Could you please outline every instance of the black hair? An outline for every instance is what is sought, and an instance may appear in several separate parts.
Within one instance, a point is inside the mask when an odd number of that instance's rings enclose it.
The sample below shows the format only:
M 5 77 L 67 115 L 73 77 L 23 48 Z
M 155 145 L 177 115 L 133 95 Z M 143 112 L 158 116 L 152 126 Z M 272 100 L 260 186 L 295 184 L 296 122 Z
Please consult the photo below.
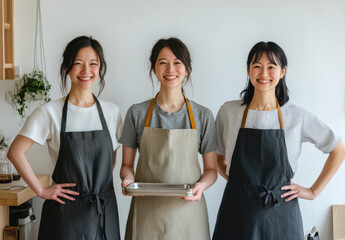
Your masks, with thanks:
M 285 53 L 282 48 L 273 42 L 258 42 L 250 51 L 248 56 L 247 63 L 247 68 L 249 69 L 251 63 L 257 62 L 261 57 L 265 53 L 271 62 L 275 64 L 279 64 L 282 69 L 286 68 L 288 63 Z M 279 81 L 275 89 L 275 93 L 278 100 L 280 106 L 282 106 L 289 101 L 289 97 L 288 90 L 285 79 L 286 73 Z M 241 92 L 240 96 L 244 103 L 242 104 L 248 105 L 252 100 L 254 93 L 254 88 L 248 76 L 247 87 Z
M 67 96 L 67 76 L 73 67 L 74 62 L 77 55 L 80 49 L 91 46 L 96 52 L 98 56 L 100 64 L 99 75 L 100 80 L 99 83 L 99 89 L 98 96 L 100 95 L 104 88 L 105 83 L 104 78 L 107 69 L 107 65 L 104 58 L 103 50 L 99 42 L 91 37 L 83 36 L 79 36 L 68 43 L 63 53 L 63 60 L 60 67 L 60 72 L 61 80 L 60 85 L 63 96 Z
M 158 56 L 160 52 L 163 48 L 167 47 L 173 52 L 177 59 L 179 59 L 184 65 L 188 73 L 186 77 L 187 77 L 185 84 L 189 81 L 191 81 L 190 75 L 191 76 L 192 71 L 191 58 L 189 51 L 187 47 L 180 39 L 176 38 L 169 38 L 167 39 L 159 39 L 153 47 L 151 53 L 150 60 L 151 64 L 150 71 L 150 77 L 152 82 L 153 82 L 152 77 L 152 73 L 156 63 Z

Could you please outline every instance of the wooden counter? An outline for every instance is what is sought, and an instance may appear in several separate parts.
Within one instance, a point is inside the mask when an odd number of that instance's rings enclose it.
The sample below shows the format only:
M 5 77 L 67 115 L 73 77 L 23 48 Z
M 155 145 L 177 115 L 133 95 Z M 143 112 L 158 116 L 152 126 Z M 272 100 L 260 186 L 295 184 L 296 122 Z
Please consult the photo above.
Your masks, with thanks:
M 26 189 L 10 190 L 0 190 L 0 240 L 3 240 L 3 231 L 4 227 L 9 225 L 9 206 L 18 206 L 30 199 L 34 197 L 36 195 L 34 191 L 29 187 L 24 188 Z M 37 175 L 38 179 L 39 179 L 43 186 L 48 186 L 50 182 L 50 176 L 48 175 Z
M 30 199 L 34 197 L 36 195 L 34 191 L 29 187 L 24 188 L 26 189 L 10 190 L 0 190 L 0 205 L 5 206 L 18 206 Z M 49 175 L 37 175 L 38 178 L 43 185 L 44 186 L 48 186 L 49 184 L 50 179 Z

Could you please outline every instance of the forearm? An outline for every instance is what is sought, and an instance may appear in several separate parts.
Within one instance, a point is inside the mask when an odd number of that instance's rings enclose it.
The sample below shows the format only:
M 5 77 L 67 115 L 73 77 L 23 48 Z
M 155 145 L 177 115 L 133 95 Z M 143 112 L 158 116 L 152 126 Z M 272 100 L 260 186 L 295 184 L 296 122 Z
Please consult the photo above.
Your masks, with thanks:
M 217 168 L 220 175 L 227 180 L 228 180 L 228 175 L 226 174 L 227 162 L 224 156 L 220 155 L 217 154 Z
M 199 181 L 199 184 L 201 184 L 203 190 L 205 190 L 211 186 L 212 185 L 213 185 L 217 178 L 216 156 L 216 153 L 217 152 L 213 151 L 202 155 L 203 159 L 203 174 Z
M 326 186 L 331 179 L 339 168 L 344 160 L 345 156 L 345 150 L 344 145 L 341 141 L 334 150 L 330 153 L 324 166 L 319 176 L 315 182 L 310 189 L 311 189 L 315 196 L 315 197 L 319 195 Z
M 124 146 L 123 145 L 122 164 L 120 172 L 120 177 L 122 181 L 127 180 L 133 180 L 133 182 L 135 178 L 134 169 L 134 164 L 136 153 L 136 149 Z
M 120 177 L 122 181 L 126 179 L 133 179 L 133 180 L 135 179 L 134 168 L 129 166 L 126 166 L 122 165 L 120 172 Z
M 17 170 L 18 172 L 24 180 L 32 189 L 38 196 L 42 196 L 41 195 L 43 189 L 43 186 L 34 173 L 32 168 L 27 159 L 25 155 L 28 149 L 31 147 L 32 143 L 29 139 L 24 139 L 24 137 L 20 136 L 18 136 L 14 141 L 11 146 L 7 155 L 7 156 Z
M 216 169 L 208 169 L 210 170 L 205 170 L 199 182 L 202 186 L 203 190 L 205 190 L 207 189 L 214 184 L 217 179 L 217 173 Z

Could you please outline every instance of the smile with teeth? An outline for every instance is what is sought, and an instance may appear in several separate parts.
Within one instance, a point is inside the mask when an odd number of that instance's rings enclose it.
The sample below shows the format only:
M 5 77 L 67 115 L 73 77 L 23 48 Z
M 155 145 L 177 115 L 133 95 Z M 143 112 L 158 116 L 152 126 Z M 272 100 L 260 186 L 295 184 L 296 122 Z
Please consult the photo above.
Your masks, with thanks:
M 163 77 L 167 80 L 174 80 L 178 78 L 178 76 L 174 75 L 167 75 Z
M 271 80 L 257 79 L 258 82 L 264 84 L 271 82 Z
M 78 77 L 78 79 L 84 81 L 88 81 L 92 79 L 91 75 L 90 77 Z

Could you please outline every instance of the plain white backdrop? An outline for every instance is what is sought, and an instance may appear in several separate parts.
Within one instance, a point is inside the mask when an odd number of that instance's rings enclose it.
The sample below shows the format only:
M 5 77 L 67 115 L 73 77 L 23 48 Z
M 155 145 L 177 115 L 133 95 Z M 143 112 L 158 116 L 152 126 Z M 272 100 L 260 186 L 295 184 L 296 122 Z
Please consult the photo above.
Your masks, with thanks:
M 48 78 L 52 85 L 51 94 L 52 100 L 61 97 L 59 86 L 59 69 L 63 49 L 70 40 L 80 35 L 91 35 L 102 44 L 108 65 L 105 89 L 101 97 L 114 102 L 120 106 L 123 118 L 130 105 L 151 98 L 158 87 L 156 80 L 154 91 L 149 78 L 149 57 L 152 46 L 159 38 L 178 37 L 188 46 L 192 56 L 192 79 L 193 85 L 186 88 L 186 96 L 211 109 L 215 117 L 221 105 L 228 100 L 237 99 L 246 82 L 246 60 L 249 50 L 257 41 L 274 41 L 284 49 L 288 58 L 287 82 L 290 92 L 290 101 L 305 108 L 323 120 L 341 137 L 345 136 L 345 2 L 341 0 L 319 1 L 314 0 L 296 1 L 265 0 L 261 1 L 250 0 L 240 1 L 218 0 L 211 1 L 201 0 L 177 0 L 173 1 L 159 0 L 102 0 L 98 1 L 84 0 L 60 0 L 41 2 Z M 313 201 L 300 200 L 305 234 L 315 225 L 321 233 L 321 239 L 332 239 L 332 222 L 331 205 L 345 203 L 345 167 L 342 166 L 330 183 L 318 198 Z M 36 0 L 14 0 L 15 64 L 21 66 L 22 72 L 31 72 L 33 65 L 33 56 L 35 13 Z M 304 186 L 311 186 L 321 170 L 327 156 L 320 152 L 312 144 L 304 144 L 294 181 Z M 4 130 L 7 137 L 14 137 L 20 130 L 20 118 L 5 101 L 5 92 L 12 89 L 15 81 L 0 81 L 0 128 Z M 210 228 L 212 235 L 224 187 L 226 182 L 219 176 L 217 183 L 205 192 L 208 205 Z M 114 171 L 114 183 L 118 202 L 121 232 L 123 236 L 131 198 L 122 196 L 120 186 L 119 171 L 122 155 L 119 149 L 117 165 Z M 35 145 L 27 155 L 36 173 L 48 173 L 50 163 L 46 146 L 42 147 Z M 39 218 L 43 201 L 35 196 L 34 205 L 36 214 Z M 38 229 L 38 220 L 35 229 L 35 235 Z

